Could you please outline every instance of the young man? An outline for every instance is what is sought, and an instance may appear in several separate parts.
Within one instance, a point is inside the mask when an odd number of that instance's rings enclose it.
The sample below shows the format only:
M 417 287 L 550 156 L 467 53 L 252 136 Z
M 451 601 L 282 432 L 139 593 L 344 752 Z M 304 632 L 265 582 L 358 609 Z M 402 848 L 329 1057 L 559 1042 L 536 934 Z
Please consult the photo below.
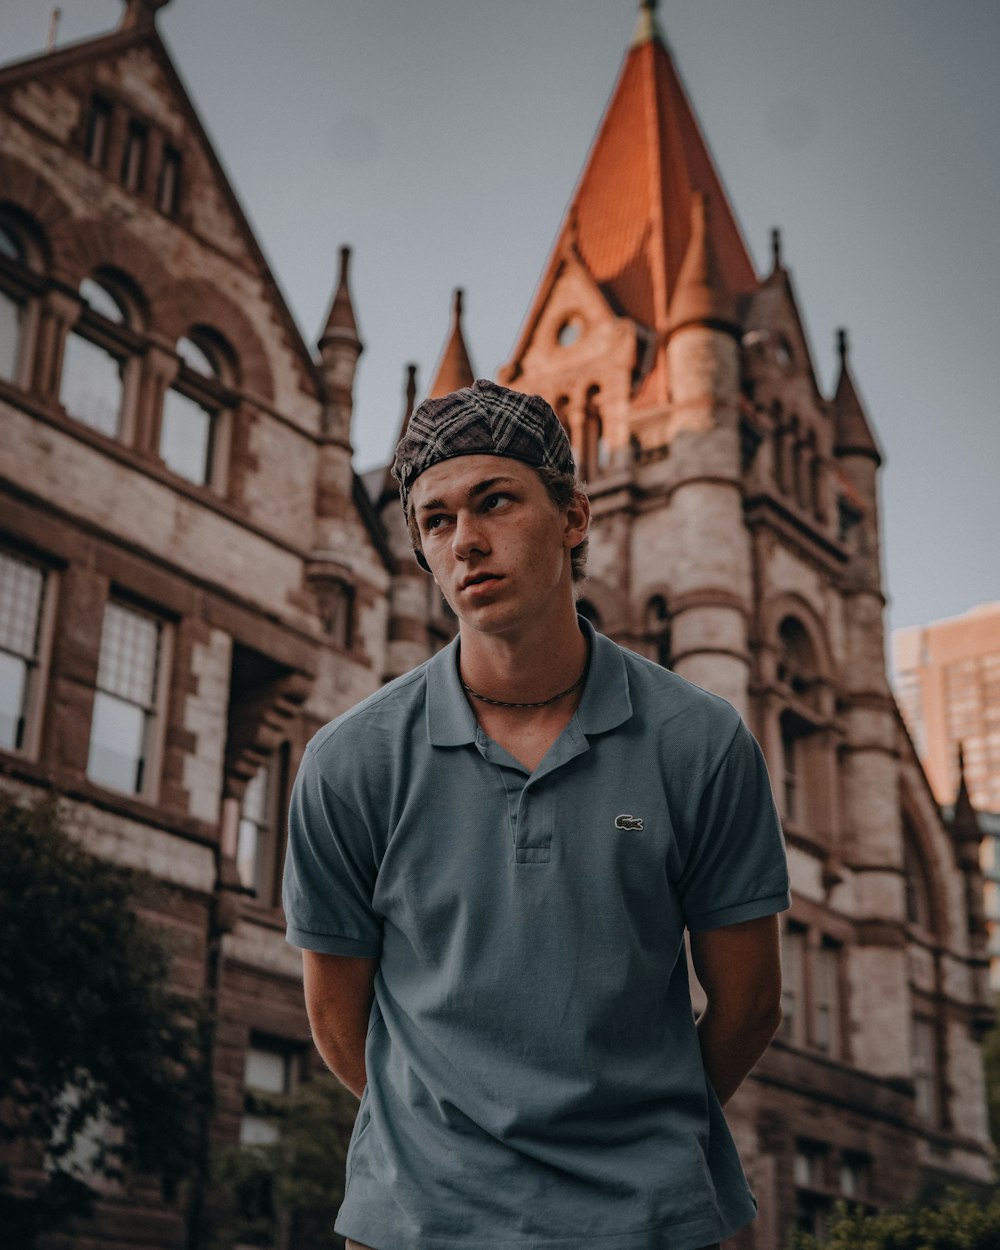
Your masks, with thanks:
M 783 845 L 761 752 L 732 706 L 597 634 L 574 610 L 573 575 L 581 575 L 590 515 L 564 431 L 546 401 L 482 381 L 416 409 L 393 466 L 416 552 L 459 618 L 457 641 L 320 731 L 306 751 L 293 796 L 285 893 L 289 941 L 303 948 L 306 1000 L 316 1046 L 334 1073 L 362 1099 L 348 1159 L 346 1196 L 336 1226 L 352 1244 L 388 1250 L 693 1250 L 716 1243 L 751 1219 L 756 1209 L 720 1108 L 766 1048 L 781 1016 L 777 913 L 789 903 Z M 688 987 L 685 928 L 708 1006 L 695 1024 Z

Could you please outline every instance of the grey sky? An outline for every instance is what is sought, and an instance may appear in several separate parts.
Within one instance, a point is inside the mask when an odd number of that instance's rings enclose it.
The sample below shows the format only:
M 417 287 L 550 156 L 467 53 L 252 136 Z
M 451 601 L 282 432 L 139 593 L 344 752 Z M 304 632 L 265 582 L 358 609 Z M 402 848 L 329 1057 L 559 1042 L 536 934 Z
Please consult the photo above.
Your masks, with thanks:
M 1000 246 L 996 216 L 1000 198 L 1000 3 L 980 0 L 662 0 L 659 16 L 759 270 L 770 268 L 769 228 L 780 226 L 824 393 L 833 387 L 835 327 L 848 326 L 854 372 L 888 462 L 883 478 L 883 525 L 891 623 L 896 627 L 954 614 L 1000 595 Z M 636 15 L 632 0 L 176 0 L 158 18 L 164 36 L 308 343 L 318 335 L 334 279 L 337 247 L 352 243 L 354 300 L 366 349 L 359 368 L 354 440 L 359 468 L 387 459 L 400 417 L 404 364 L 415 360 L 427 386 L 447 332 L 451 288 L 465 287 L 467 341 L 478 373 L 492 375 L 513 344 L 627 47 Z M 7 60 L 38 52 L 44 44 L 50 6 L 40 0 L 3 0 L 1 55 Z M 63 0 L 59 43 L 109 30 L 120 18 L 119 0 Z

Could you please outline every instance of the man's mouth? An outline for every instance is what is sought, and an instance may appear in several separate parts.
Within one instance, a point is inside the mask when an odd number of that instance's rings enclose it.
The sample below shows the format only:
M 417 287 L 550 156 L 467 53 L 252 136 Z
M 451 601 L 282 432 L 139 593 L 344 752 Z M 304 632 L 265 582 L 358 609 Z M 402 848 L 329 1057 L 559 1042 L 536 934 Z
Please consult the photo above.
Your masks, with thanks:
M 485 582 L 500 580 L 499 576 L 488 572 L 483 572 L 466 577 L 462 582 L 460 586 L 460 590 L 465 590 L 473 586 L 481 584 Z

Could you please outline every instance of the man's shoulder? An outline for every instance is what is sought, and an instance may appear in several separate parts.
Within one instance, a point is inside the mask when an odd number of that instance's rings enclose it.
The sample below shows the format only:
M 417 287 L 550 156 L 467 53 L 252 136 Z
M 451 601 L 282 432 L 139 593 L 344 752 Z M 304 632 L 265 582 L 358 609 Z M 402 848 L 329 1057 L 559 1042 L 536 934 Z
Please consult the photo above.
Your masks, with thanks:
M 729 701 L 634 651 L 616 644 L 624 658 L 634 708 L 648 722 L 659 722 L 669 726 L 686 726 L 687 733 L 701 726 L 714 737 L 720 734 L 731 737 L 741 720 L 739 712 Z
M 307 753 L 320 757 L 347 749 L 364 751 L 370 735 L 388 731 L 396 735 L 423 706 L 425 693 L 427 669 L 432 660 L 428 660 L 373 692 L 319 729 L 307 745 Z

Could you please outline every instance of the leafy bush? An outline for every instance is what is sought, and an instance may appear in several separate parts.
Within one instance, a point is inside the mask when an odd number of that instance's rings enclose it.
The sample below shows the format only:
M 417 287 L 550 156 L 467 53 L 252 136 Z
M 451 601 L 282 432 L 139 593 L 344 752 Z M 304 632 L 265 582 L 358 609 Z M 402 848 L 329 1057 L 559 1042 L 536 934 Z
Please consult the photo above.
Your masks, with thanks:
M 167 989 L 169 956 L 159 935 L 137 917 L 135 908 L 150 882 L 86 853 L 61 828 L 57 801 L 51 797 L 22 807 L 0 792 L 0 925 L 4 951 L 0 964 L 0 1143 L 17 1143 L 41 1164 L 33 1192 L 15 1191 L 9 1172 L 0 1169 L 0 1226 L 10 1238 L 6 1246 L 31 1246 L 36 1235 L 92 1208 L 96 1187 L 133 1167 L 158 1177 L 168 1198 L 189 1167 L 197 1137 L 198 1058 L 192 1005 Z
M 965 1197 L 954 1197 L 935 1207 L 916 1206 L 897 1213 L 867 1213 L 860 1209 L 851 1210 L 841 1204 L 827 1227 L 827 1233 L 822 1243 L 806 1233 L 795 1233 L 791 1250 L 857 1250 L 997 1250 L 1000 1245 L 1000 1196 L 995 1196 L 989 1203 L 981 1204 Z
M 331 1075 L 323 1075 L 301 1085 L 290 1097 L 255 1096 L 255 1111 L 275 1121 L 281 1134 L 274 1144 L 243 1146 L 225 1151 L 216 1159 L 213 1174 L 216 1208 L 213 1244 L 221 1248 L 234 1244 L 273 1246 L 277 1228 L 283 1223 L 294 1228 L 297 1244 L 307 1245 L 312 1250 L 340 1250 L 345 1240 L 332 1231 L 335 1217 L 343 1198 L 347 1149 L 357 1108 L 356 1099 Z

